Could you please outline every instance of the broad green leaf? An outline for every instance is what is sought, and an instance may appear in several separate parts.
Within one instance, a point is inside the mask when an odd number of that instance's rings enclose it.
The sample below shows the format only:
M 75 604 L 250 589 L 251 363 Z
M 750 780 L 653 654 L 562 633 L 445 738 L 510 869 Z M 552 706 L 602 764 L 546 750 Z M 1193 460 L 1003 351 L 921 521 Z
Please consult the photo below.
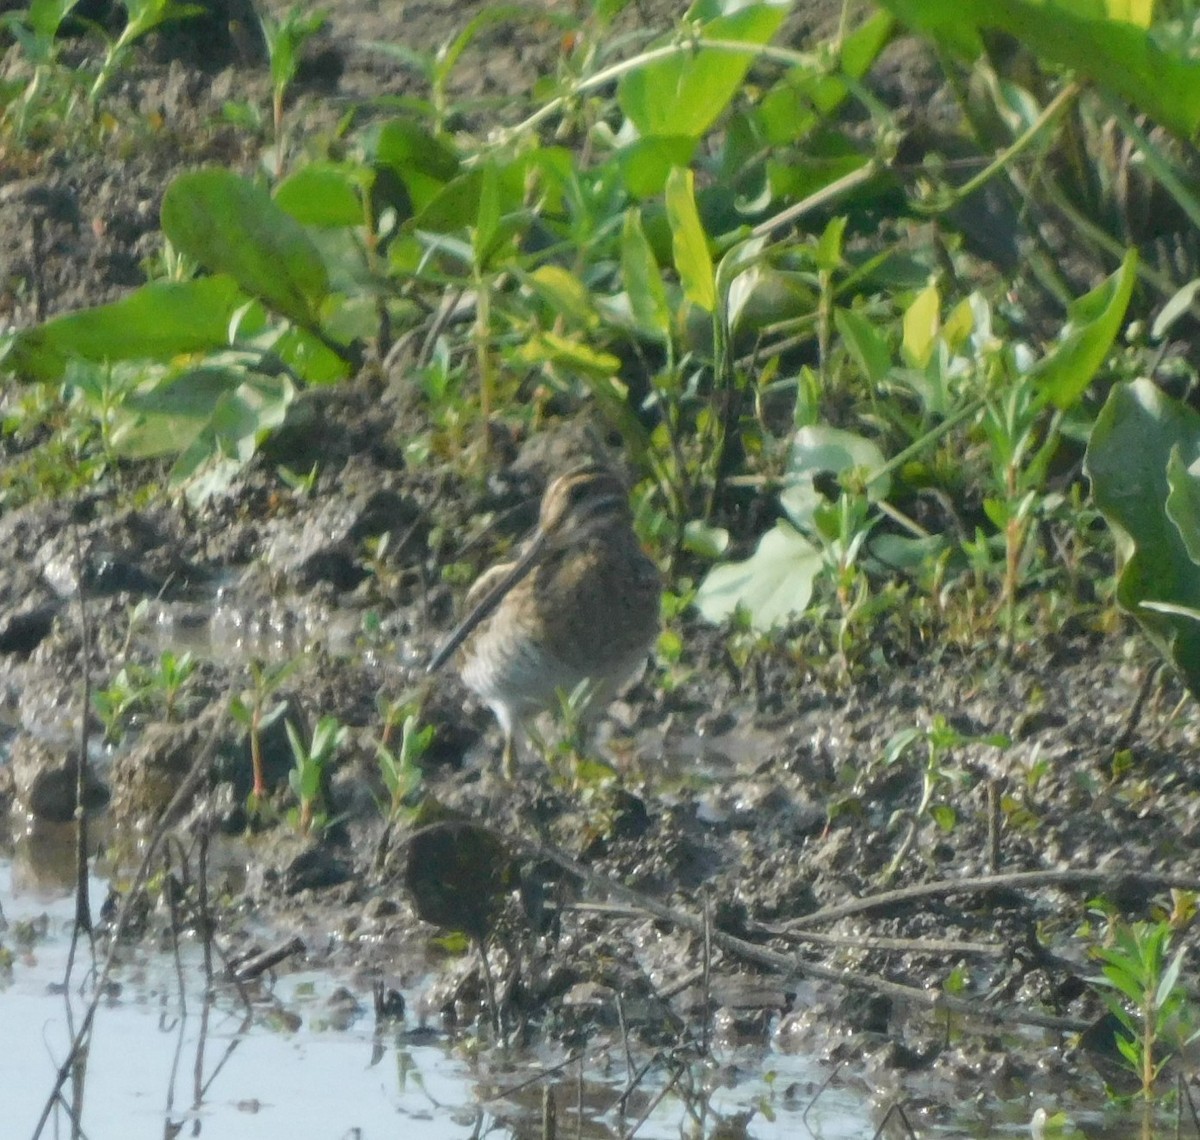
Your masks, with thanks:
M 124 401 L 121 411 L 130 415 L 129 422 L 114 432 L 112 443 L 115 452 L 127 458 L 140 459 L 179 453 L 187 448 L 212 416 L 220 400 L 247 380 L 245 371 L 212 367 L 192 370 L 170 377 L 146 392 L 133 393 Z
M 27 380 L 54 380 L 61 377 L 68 357 L 74 356 L 93 361 L 140 359 L 168 360 L 174 356 L 217 348 L 228 344 L 230 321 L 245 299 L 229 276 L 218 276 L 183 282 L 157 282 L 146 285 L 119 301 L 59 317 L 16 334 L 0 363 L 0 369 Z
M 886 376 L 891 366 L 891 354 L 885 338 L 868 318 L 858 311 L 839 307 L 834 310 L 835 325 L 850 355 L 872 386 L 878 386 Z
M 764 632 L 800 616 L 806 609 L 811 598 L 814 579 L 822 567 L 823 559 L 819 550 L 790 526 L 781 522 L 763 536 L 754 554 L 745 561 L 720 565 L 711 569 L 697 591 L 695 603 L 705 620 L 715 623 L 723 622 L 741 608 L 746 612 L 754 629 Z
M 408 191 L 414 212 L 419 212 L 428 206 L 438 192 L 458 174 L 460 165 L 458 156 L 449 145 L 433 136 L 419 123 L 405 119 L 396 119 L 383 124 L 374 141 L 374 161 L 398 174 Z
M 1200 572 L 1200 462 L 1195 462 L 1190 465 L 1184 464 L 1178 446 L 1173 446 L 1170 452 L 1167 467 L 1167 479 L 1169 490 L 1165 505 L 1166 514 L 1178 530 L 1180 537 L 1189 556 Z
M 714 276 L 714 285 L 726 328 L 733 329 L 738 326 L 743 313 L 763 278 L 760 259 L 768 241 L 765 236 L 748 238 L 735 244 L 728 249 L 717 264 Z M 778 312 L 773 315 L 776 320 L 783 319 L 787 314 Z
M 621 248 L 622 279 L 635 325 L 644 333 L 660 341 L 669 339 L 671 319 L 666 293 L 658 263 L 643 230 L 640 213 L 635 207 L 626 211 L 623 226 Z
M 301 224 L 316 227 L 334 227 L 361 226 L 366 221 L 363 200 L 373 176 L 367 169 L 333 163 L 313 163 L 303 167 L 280 183 L 274 194 L 275 202 Z
M 1192 694 L 1200 696 L 1200 625 L 1181 615 L 1149 609 L 1146 602 L 1200 609 L 1200 570 L 1190 553 L 1179 526 L 1168 513 L 1168 501 L 1173 491 L 1167 474 L 1174 454 L 1177 472 L 1191 468 L 1200 456 L 1200 413 L 1169 397 L 1148 379 L 1115 386 L 1097 419 L 1087 448 L 1085 469 L 1092 483 L 1094 501 L 1116 534 L 1126 560 L 1118 581 L 1117 600 L 1133 615 L 1179 671 Z M 1180 521 L 1186 523 L 1184 504 L 1190 496 L 1177 489 L 1173 506 Z
M 1030 373 L 1041 389 L 1042 397 L 1064 410 L 1075 404 L 1085 391 L 1107 356 L 1120 330 L 1136 279 L 1137 252 L 1131 248 L 1118 270 L 1093 290 L 1073 303 L 1059 343 Z
M 755 57 L 754 48 L 771 40 L 786 14 L 788 3 L 757 3 L 712 19 L 702 25 L 702 35 L 713 40 L 745 42 L 748 49 L 745 53 L 680 45 L 680 50 L 627 74 L 618 86 L 618 104 L 642 136 L 684 136 L 698 139 L 708 130 L 737 94 Z M 695 21 L 698 4 L 688 17 Z
M 894 23 L 893 18 L 887 12 L 879 11 L 869 16 L 845 38 L 842 44 L 841 59 L 843 73 L 855 79 L 861 79 L 874 64 L 879 54 L 890 40 Z
M 716 310 L 717 299 L 713 263 L 706 235 L 697 210 L 694 195 L 694 173 L 690 170 L 675 168 L 668 179 L 666 189 L 666 206 L 669 225 L 671 230 L 674 261 L 686 298 L 709 314 Z
M 56 35 L 62 22 L 70 11 L 75 7 L 79 0 L 31 0 L 27 12 L 28 24 L 38 36 L 49 39 Z
M 227 170 L 209 169 L 184 174 L 174 180 L 164 195 L 161 214 L 163 230 L 174 246 L 213 272 L 228 274 L 247 292 L 281 314 L 302 324 L 315 325 L 329 286 L 325 265 L 302 226 L 258 187 Z
M 178 458 L 169 475 L 170 485 L 184 488 L 190 501 L 199 504 L 224 491 L 253 457 L 261 440 L 269 432 L 280 426 L 295 395 L 294 387 L 285 376 L 251 375 L 236 390 L 226 393 L 217 400 L 211 415 Z
M 480 183 L 478 208 L 471 228 L 472 244 L 477 263 L 481 266 L 485 264 L 496 240 L 501 220 L 501 204 L 499 178 L 495 162 L 489 161 L 482 166 L 482 178 Z
M 1200 129 L 1200 61 L 1168 50 L 1145 27 L 1105 17 L 1101 8 L 1088 12 L 1080 6 L 1036 0 L 880 0 L 881 5 L 911 27 L 929 35 L 941 46 L 974 58 L 983 51 L 983 31 L 1004 31 L 1046 61 L 1057 63 L 1128 101 L 1166 127 L 1189 139 Z
M 689 166 L 696 151 L 697 140 L 688 136 L 670 137 L 656 136 L 637 140 L 621 148 L 615 156 L 626 188 L 633 198 L 646 199 L 660 195 L 673 168 Z

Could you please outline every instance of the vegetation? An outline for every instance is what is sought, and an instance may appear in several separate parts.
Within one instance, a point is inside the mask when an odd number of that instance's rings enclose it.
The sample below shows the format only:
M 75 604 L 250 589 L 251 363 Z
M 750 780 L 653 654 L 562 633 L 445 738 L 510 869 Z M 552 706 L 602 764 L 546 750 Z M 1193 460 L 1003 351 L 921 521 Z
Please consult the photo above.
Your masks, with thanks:
M 17 460 L 0 467 L 0 509 L 120 478 L 141 462 L 166 463 L 168 492 L 199 508 L 224 495 L 316 395 L 399 357 L 420 397 L 424 429 L 403 442 L 415 470 L 453 466 L 468 480 L 485 472 L 495 424 L 531 429 L 560 412 L 584 409 L 619 435 L 639 477 L 633 493 L 638 529 L 673 577 L 669 617 L 693 604 L 708 622 L 728 623 L 731 658 L 802 652 L 847 678 L 890 648 L 937 640 L 967 646 L 986 638 L 1010 649 L 1072 623 L 1101 628 L 1119 601 L 1200 693 L 1200 415 L 1155 381 L 1194 392 L 1197 366 L 1183 348 L 1197 314 L 1197 168 L 1188 144 L 1200 129 L 1199 9 L 1189 0 L 1158 4 L 890 0 L 846 8 L 838 35 L 808 51 L 779 43 L 789 5 L 697 0 L 675 28 L 630 30 L 625 0 L 595 0 L 578 15 L 556 14 L 564 48 L 525 116 L 500 128 L 454 102 L 452 78 L 468 46 L 497 22 L 528 18 L 520 7 L 493 6 L 431 57 L 381 44 L 428 88 L 399 106 L 346 115 L 334 138 L 307 138 L 286 112 L 302 51 L 325 21 L 300 9 L 263 24 L 272 78 L 269 114 L 243 117 L 267 161 L 179 173 L 161 197 L 162 250 L 142 285 L 118 300 L 0 335 L 0 435 Z M 60 0 L 2 17 L 27 62 L 27 82 L 0 98 L 0 154 L 63 139 L 102 141 L 114 79 L 148 30 L 194 14 L 193 5 L 142 2 L 81 78 L 56 37 L 72 6 Z M 1097 952 L 1129 1060 L 1149 1096 L 1159 1075 L 1165 1028 L 1185 1019 L 1180 950 L 1171 954 L 1166 928 L 1132 925 Z M 872 87 L 869 72 L 903 31 L 925 37 L 942 69 L 937 90 L 955 103 L 953 138 L 928 137 L 930 123 Z M 923 815 L 953 829 L 954 748 L 1008 741 L 969 738 L 942 722 L 897 736 L 885 765 L 924 745 L 922 797 L 885 879 L 895 874 Z M 377 754 L 389 820 L 411 812 L 432 737 L 413 708 L 390 720 Z M 194 662 L 164 654 L 155 673 L 127 667 L 94 700 L 112 737 L 136 708 L 157 701 L 172 718 Z M 328 824 L 322 779 L 347 730 L 326 715 L 306 743 L 289 721 L 299 831 Z M 252 665 L 250 688 L 231 704 L 251 741 L 254 807 L 266 796 L 259 735 L 286 708 L 274 695 L 292 668 Z M 1164 259 L 1127 206 L 1130 185 L 1177 222 Z M 664 684 L 683 666 L 677 628 L 663 640 Z M 304 494 L 319 476 L 285 475 Z M 576 781 L 609 777 L 577 764 Z M 986 234 L 968 220 L 984 204 Z M 1110 583 L 1115 534 L 1122 567 Z

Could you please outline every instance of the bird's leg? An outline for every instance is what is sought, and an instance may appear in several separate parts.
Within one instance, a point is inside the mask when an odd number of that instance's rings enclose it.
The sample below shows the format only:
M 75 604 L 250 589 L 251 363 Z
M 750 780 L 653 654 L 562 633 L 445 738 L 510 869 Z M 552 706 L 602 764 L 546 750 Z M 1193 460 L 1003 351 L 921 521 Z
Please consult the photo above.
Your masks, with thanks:
M 504 735 L 504 744 L 502 756 L 502 777 L 507 782 L 513 782 L 516 777 L 516 751 L 515 738 L 516 732 L 515 727 L 506 727 Z

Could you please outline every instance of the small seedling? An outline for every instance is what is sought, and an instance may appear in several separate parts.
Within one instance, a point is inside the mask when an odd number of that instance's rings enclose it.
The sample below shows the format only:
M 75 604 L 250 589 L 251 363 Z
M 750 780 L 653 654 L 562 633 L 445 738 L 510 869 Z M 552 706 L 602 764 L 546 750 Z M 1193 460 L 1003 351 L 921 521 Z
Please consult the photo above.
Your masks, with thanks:
M 324 11 L 309 12 L 300 6 L 295 6 L 280 21 L 265 13 L 259 16 L 268 54 L 272 84 L 272 115 L 274 138 L 276 179 L 283 174 L 283 112 L 286 95 L 296 77 L 304 44 L 325 27 L 328 17 Z
M 286 721 L 286 728 L 294 759 L 294 766 L 289 775 L 289 783 L 299 802 L 295 820 L 297 828 L 303 835 L 308 835 L 315 825 L 322 829 L 328 821 L 324 808 L 322 786 L 327 765 L 345 742 L 348 731 L 334 716 L 322 716 L 314 731 L 311 742 L 307 746 L 291 721 Z
M 234 718 L 246 728 L 250 742 L 253 777 L 253 785 L 249 801 L 251 813 L 256 814 L 267 793 L 262 760 L 261 734 L 283 714 L 287 706 L 286 700 L 279 700 L 268 708 L 268 700 L 299 664 L 297 659 L 278 665 L 265 667 L 257 662 L 251 662 L 249 668 L 253 688 L 231 698 L 230 711 Z
M 1200 1036 L 1181 973 L 1186 948 L 1182 944 L 1172 952 L 1173 927 L 1169 921 L 1128 923 L 1114 922 L 1110 925 L 1111 942 L 1092 951 L 1092 955 L 1103 964 L 1096 983 L 1105 987 L 1101 994 L 1109 1011 L 1124 1031 L 1116 1035 L 1116 1047 L 1141 1084 L 1140 1094 L 1147 1102 L 1155 1097 L 1157 1083 L 1166 1061 Z
M 157 669 L 151 673 L 149 679 L 153 690 L 160 694 L 163 702 L 166 720 L 173 720 L 176 714 L 179 698 L 182 690 L 196 669 L 196 661 L 189 651 L 177 657 L 174 652 L 167 650 L 161 654 Z
M 377 744 L 377 756 L 380 770 L 389 798 L 386 813 L 390 822 L 404 814 L 415 810 L 414 800 L 423 780 L 424 773 L 420 761 L 432 743 L 434 732 L 433 726 L 419 727 L 418 717 L 411 712 L 404 718 L 399 749 L 396 753 L 382 740 Z
M 895 764 L 914 744 L 925 743 L 926 759 L 922 777 L 921 797 L 916 808 L 910 815 L 907 833 L 896 854 L 884 872 L 884 882 L 889 882 L 895 877 L 915 842 L 920 819 L 927 813 L 943 831 L 951 832 L 957 823 L 957 815 L 953 806 L 936 798 L 939 792 L 951 785 L 956 774 L 951 762 L 952 750 L 971 744 L 984 744 L 1003 749 L 1010 746 L 1011 741 L 1001 733 L 978 737 L 966 736 L 952 727 L 942 715 L 936 715 L 927 729 L 913 727 L 894 736 L 885 751 L 884 760 L 885 765 Z

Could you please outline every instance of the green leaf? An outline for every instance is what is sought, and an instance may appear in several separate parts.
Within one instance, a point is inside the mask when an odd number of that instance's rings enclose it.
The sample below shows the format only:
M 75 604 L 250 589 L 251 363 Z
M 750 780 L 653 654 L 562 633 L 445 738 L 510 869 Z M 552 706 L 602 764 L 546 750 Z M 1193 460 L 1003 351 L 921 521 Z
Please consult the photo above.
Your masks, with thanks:
M 683 536 L 683 548 L 706 559 L 715 559 L 721 556 L 729 546 L 730 536 L 726 529 L 708 524 L 698 519 L 692 519 L 685 524 Z
M 10 371 L 22 379 L 47 381 L 61 378 L 69 356 L 98 362 L 137 359 L 167 360 L 178 355 L 215 349 L 229 344 L 231 320 L 246 300 L 230 277 L 218 276 L 184 282 L 156 282 L 142 287 L 119 301 L 59 317 L 16 334 L 0 362 L 0 371 Z
M 1106 358 L 1120 330 L 1136 279 L 1137 251 L 1130 249 L 1119 270 L 1071 306 L 1059 345 L 1032 370 L 1031 375 L 1040 387 L 1043 398 L 1066 410 L 1077 402 Z
M 1168 470 L 1173 454 L 1176 458 L 1175 472 L 1192 467 L 1200 457 L 1200 413 L 1166 395 L 1148 379 L 1115 386 L 1096 421 L 1084 460 L 1096 504 L 1116 534 L 1126 560 L 1118 581 L 1117 600 L 1132 614 L 1179 671 L 1192 694 L 1200 695 L 1200 625 L 1181 615 L 1150 610 L 1145 603 L 1163 603 L 1200 610 L 1200 571 L 1190 552 L 1194 536 L 1185 542 L 1179 526 L 1187 523 L 1189 491 L 1176 490 L 1173 506 L 1178 522 L 1167 513 L 1172 491 Z
M 176 248 L 192 257 L 211 272 L 228 274 L 248 293 L 262 300 L 268 307 L 301 324 L 314 325 L 329 288 L 327 271 L 318 251 L 300 224 L 270 198 L 265 191 L 225 169 L 209 169 L 179 175 L 165 193 L 161 214 L 163 231 Z
M 946 804 L 934 804 L 929 807 L 930 814 L 939 828 L 946 833 L 952 832 L 957 822 L 957 816 L 954 808 Z
M 850 355 L 872 386 L 878 386 L 885 378 L 891 366 L 891 354 L 885 338 L 875 327 L 870 320 L 857 310 L 838 308 L 834 310 L 835 325 Z
M 561 266 L 549 264 L 540 266 L 525 278 L 529 286 L 549 304 L 556 315 L 566 317 L 584 328 L 590 328 L 597 323 L 598 317 L 593 295 L 582 280 L 569 270 Z
M 225 393 L 216 402 L 210 415 L 176 461 L 169 475 L 171 486 L 185 488 L 189 501 L 198 505 L 227 490 L 232 481 L 253 458 L 262 439 L 272 430 L 280 426 L 295 395 L 294 387 L 286 377 L 251 375 L 234 391 Z
M 755 56 L 753 48 L 771 40 L 787 12 L 788 3 L 758 3 L 713 18 L 703 25 L 702 34 L 712 40 L 746 42 L 748 50 L 744 53 L 702 48 L 690 50 L 683 44 L 678 52 L 626 74 L 618 88 L 618 104 L 642 136 L 682 136 L 698 138 L 710 128 L 740 89 Z M 688 17 L 694 21 L 703 5 L 694 6 Z
M 829 222 L 818 241 L 814 256 L 814 260 L 818 268 L 831 272 L 839 268 L 843 260 L 843 240 L 848 218 L 842 215 L 834 218 Z
M 690 170 L 675 168 L 668 179 L 666 189 L 666 206 L 669 226 L 671 230 L 674 261 L 686 298 L 698 307 L 711 314 L 716 310 L 717 299 L 713 263 L 706 236 L 696 206 L 694 195 L 694 173 Z
M 634 321 L 639 330 L 663 343 L 669 338 L 671 317 L 665 289 L 657 260 L 643 230 L 639 211 L 633 207 L 626 211 L 622 233 L 621 250 L 622 279 Z
M 275 192 L 274 201 L 300 224 L 317 227 L 362 226 L 365 221 L 363 197 L 373 177 L 369 170 L 344 164 L 328 163 L 314 163 L 303 167 L 280 183 Z
M 1186 947 L 1180 946 L 1173 956 L 1162 974 L 1155 996 L 1155 1006 L 1161 1010 L 1166 1007 L 1173 998 L 1180 996 L 1176 992 L 1176 987 L 1178 983 Z
M 458 175 L 460 167 L 459 157 L 449 145 L 431 134 L 419 123 L 405 119 L 394 119 L 380 127 L 374 142 L 374 162 L 398 174 L 407 190 L 415 213 L 424 210 L 443 187 Z
M 144 458 L 179 453 L 187 447 L 212 416 L 221 399 L 236 391 L 247 378 L 244 370 L 228 368 L 207 367 L 188 371 L 170 377 L 146 392 L 135 392 L 126 398 L 121 409 L 133 417 L 132 422 L 114 434 L 113 447 L 117 453 L 129 458 Z
M 685 167 L 690 164 L 697 148 L 697 140 L 687 136 L 673 137 L 656 136 L 636 140 L 620 149 L 615 156 L 626 188 L 631 196 L 641 199 L 650 198 L 661 194 L 672 169 L 676 167 Z
M 75 7 L 79 0 L 31 0 L 27 12 L 27 18 L 29 25 L 38 36 L 48 39 L 55 36 L 62 22 L 70 11 Z
M 1178 446 L 1173 446 L 1170 452 L 1167 467 L 1167 479 L 1169 490 L 1165 505 L 1166 514 L 1178 530 L 1180 538 L 1190 558 L 1197 566 L 1200 574 L 1200 461 L 1185 466 Z
M 754 554 L 745 561 L 720 565 L 711 569 L 697 591 L 695 605 L 706 621 L 718 623 L 730 617 L 739 609 L 745 610 L 754 629 L 765 632 L 802 614 L 809 604 L 815 578 L 822 568 L 823 560 L 820 551 L 790 526 L 781 522 L 763 536 Z
M 483 164 L 478 207 L 472 228 L 472 244 L 477 263 L 481 265 L 485 264 L 496 240 L 501 218 L 501 208 L 499 178 L 495 162 L 490 161 Z

